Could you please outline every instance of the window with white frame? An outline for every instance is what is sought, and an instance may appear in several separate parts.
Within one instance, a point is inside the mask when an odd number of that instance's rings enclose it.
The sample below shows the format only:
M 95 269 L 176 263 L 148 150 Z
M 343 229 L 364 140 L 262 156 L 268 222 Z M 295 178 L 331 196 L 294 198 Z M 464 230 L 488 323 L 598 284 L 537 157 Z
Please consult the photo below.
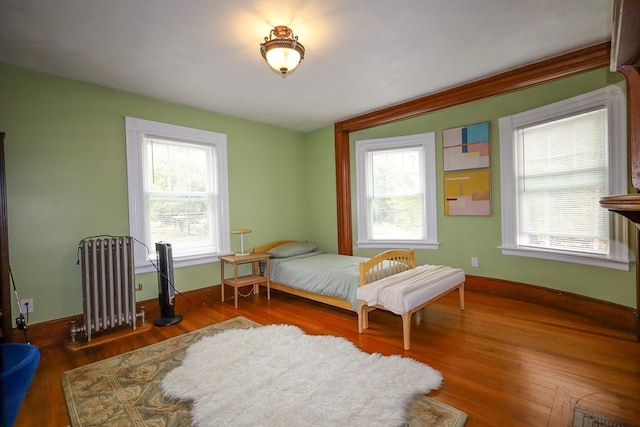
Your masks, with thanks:
M 429 133 L 406 136 L 356 141 L 356 177 L 357 181 L 358 247 L 384 248 L 388 247 L 405 248 L 424 248 L 433 249 L 438 247 L 437 232 L 436 176 L 435 167 L 435 134 Z
M 500 119 L 502 222 L 502 254 L 524 256 L 628 270 L 627 220 L 600 207 L 599 200 L 608 195 L 627 194 L 626 135 L 626 103 L 624 93 L 618 86 L 613 85 L 549 105 Z
M 174 263 L 177 267 L 215 261 L 218 256 L 230 252 L 228 206 L 226 135 L 218 133 L 127 117 L 126 121 L 126 137 L 130 234 L 147 246 L 136 245 L 136 272 L 154 271 L 155 243 L 162 241 L 171 243 Z

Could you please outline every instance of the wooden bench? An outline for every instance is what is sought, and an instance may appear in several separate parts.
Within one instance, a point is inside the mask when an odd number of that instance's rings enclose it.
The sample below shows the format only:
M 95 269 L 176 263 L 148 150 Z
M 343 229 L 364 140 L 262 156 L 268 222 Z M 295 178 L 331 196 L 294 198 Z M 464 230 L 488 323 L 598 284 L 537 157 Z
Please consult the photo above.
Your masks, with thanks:
M 368 312 L 377 309 L 384 309 L 402 316 L 403 328 L 403 342 L 405 351 L 410 349 L 410 331 L 412 314 L 422 309 L 430 303 L 452 291 L 458 289 L 461 310 L 464 310 L 464 291 L 465 273 L 462 269 L 443 266 L 423 265 L 360 286 L 357 291 L 358 307 L 358 319 L 359 333 L 363 333 L 368 327 Z

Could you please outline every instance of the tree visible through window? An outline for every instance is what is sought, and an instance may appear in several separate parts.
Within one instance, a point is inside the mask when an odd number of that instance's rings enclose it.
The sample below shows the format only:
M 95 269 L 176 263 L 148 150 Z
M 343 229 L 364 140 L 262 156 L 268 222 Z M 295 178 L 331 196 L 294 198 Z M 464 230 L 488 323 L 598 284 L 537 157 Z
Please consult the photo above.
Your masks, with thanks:
M 425 237 L 424 196 L 424 180 L 421 175 L 424 169 L 423 160 L 424 156 L 421 147 L 414 147 L 395 150 L 373 151 L 368 152 L 367 163 L 371 165 L 369 178 L 373 188 L 368 197 L 372 212 L 371 223 L 371 239 L 376 240 L 390 240 L 397 239 L 420 240 Z
M 149 232 L 151 241 L 170 241 L 177 247 L 185 245 L 206 248 L 211 246 L 215 229 L 211 212 L 215 210 L 216 199 L 213 191 L 215 170 L 209 166 L 215 154 L 213 147 L 187 144 L 145 136 L 145 143 L 147 148 L 145 192 L 148 209 L 150 227 Z
M 435 184 L 435 141 L 433 133 L 399 137 L 356 141 L 356 150 L 358 217 L 358 247 L 437 247 Z

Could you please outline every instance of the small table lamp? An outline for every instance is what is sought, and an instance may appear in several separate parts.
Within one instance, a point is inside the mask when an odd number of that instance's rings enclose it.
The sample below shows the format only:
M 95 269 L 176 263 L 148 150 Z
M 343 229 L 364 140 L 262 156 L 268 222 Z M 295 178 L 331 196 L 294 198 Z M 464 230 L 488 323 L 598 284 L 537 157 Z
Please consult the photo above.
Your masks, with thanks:
M 240 234 L 241 238 L 241 252 L 239 253 L 235 253 L 236 256 L 244 256 L 249 255 L 249 253 L 245 253 L 244 250 L 244 240 L 243 238 L 244 234 L 250 233 L 253 231 L 252 230 L 244 228 L 240 229 L 236 229 L 231 231 L 232 234 Z

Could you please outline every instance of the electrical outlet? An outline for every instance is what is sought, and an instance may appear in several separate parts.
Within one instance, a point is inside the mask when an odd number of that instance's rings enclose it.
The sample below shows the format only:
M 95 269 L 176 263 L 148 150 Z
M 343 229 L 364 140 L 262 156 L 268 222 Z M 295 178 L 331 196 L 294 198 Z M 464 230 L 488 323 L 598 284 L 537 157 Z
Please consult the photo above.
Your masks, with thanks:
M 472 257 L 471 260 L 471 266 L 474 267 L 478 267 L 478 257 Z
M 24 313 L 29 313 L 33 312 L 33 300 L 34 299 L 30 298 L 28 299 L 24 299 L 20 300 L 20 304 L 21 312 Z

